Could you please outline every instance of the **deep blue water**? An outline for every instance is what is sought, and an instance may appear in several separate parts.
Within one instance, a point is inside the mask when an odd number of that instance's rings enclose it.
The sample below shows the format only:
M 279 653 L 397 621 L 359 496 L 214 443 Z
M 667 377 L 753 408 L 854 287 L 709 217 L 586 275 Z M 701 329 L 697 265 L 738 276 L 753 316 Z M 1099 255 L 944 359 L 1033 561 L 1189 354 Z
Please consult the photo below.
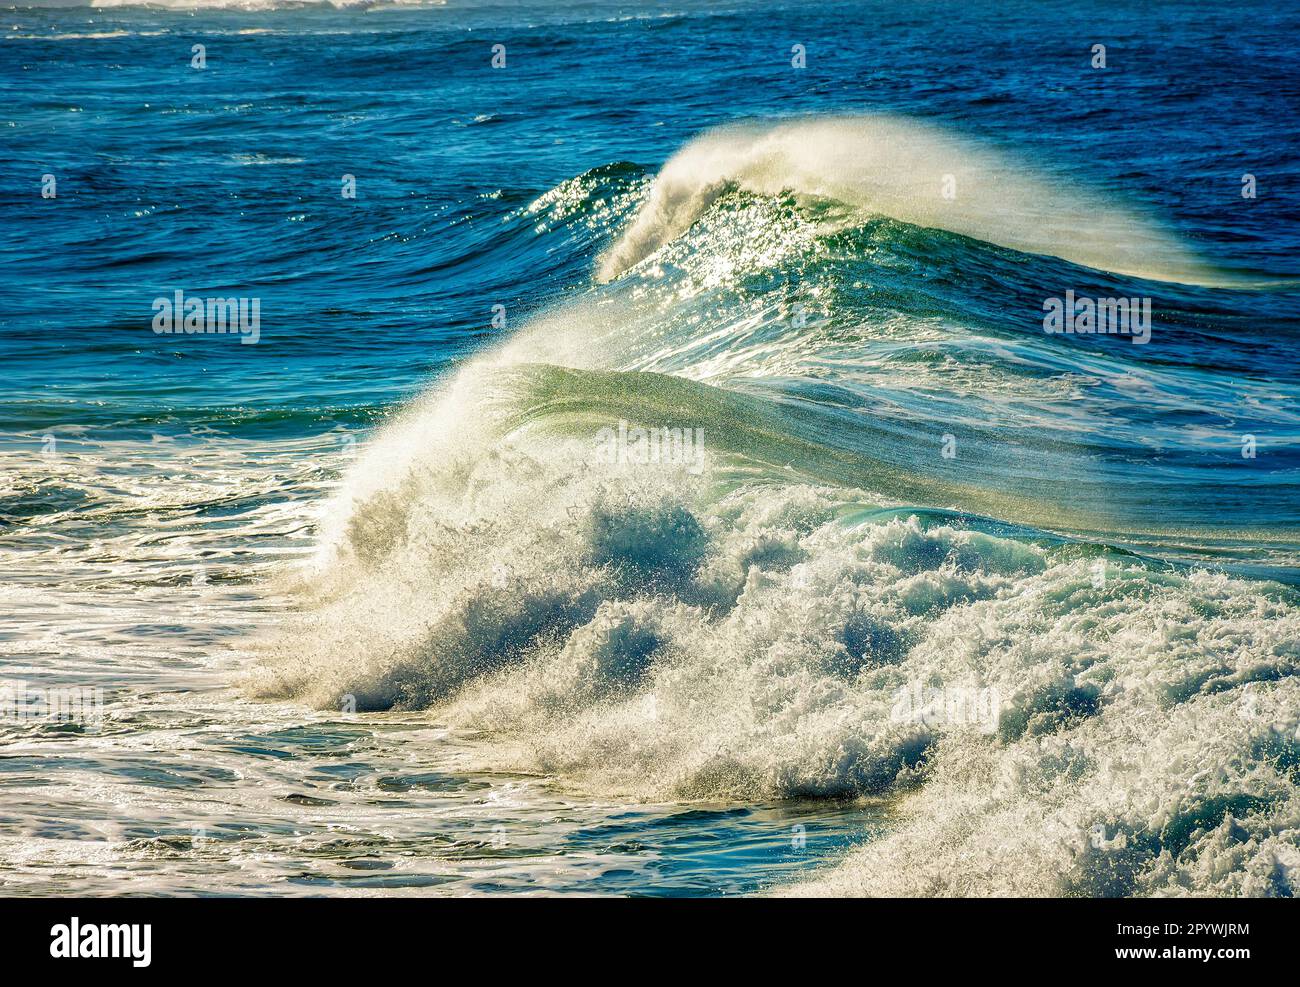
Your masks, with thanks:
M 14 9 L 6 13 L 0 70 L 6 105 L 0 148 L 4 420 L 13 429 L 77 419 L 128 429 L 141 411 L 175 414 L 176 429 L 206 417 L 238 432 L 272 411 L 293 413 L 290 429 L 367 417 L 491 339 L 491 305 L 506 304 L 511 322 L 589 284 L 591 257 L 613 231 L 564 226 L 538 234 L 514 211 L 563 180 L 624 161 L 649 173 L 700 130 L 739 118 L 886 110 L 934 120 L 1023 150 L 1027 160 L 1156 205 L 1188 239 L 1237 268 L 1294 276 L 1300 213 L 1300 81 L 1293 37 L 1300 14 L 1284 4 L 868 3 L 797 4 L 451 4 L 446 7 L 270 10 Z M 1294 294 L 1285 297 L 1198 296 L 1188 307 L 1223 343 L 1200 361 L 1293 380 Z M 178 288 L 261 296 L 266 330 L 259 348 L 201 339 L 170 347 L 149 336 L 150 299 Z M 1009 305 L 1020 285 L 984 302 L 1012 325 L 1036 328 L 1038 305 Z M 1241 199 L 1241 173 L 1258 175 L 1259 198 Z M 57 199 L 39 198 L 41 174 L 58 177 Z M 1090 68 L 1090 46 L 1107 44 L 1108 68 Z M 207 45 L 207 69 L 190 69 L 192 44 Z M 807 46 L 807 69 L 790 68 L 791 44 Z M 357 175 L 357 199 L 341 198 L 341 175 Z M 490 67 L 494 43 L 507 44 L 507 69 Z

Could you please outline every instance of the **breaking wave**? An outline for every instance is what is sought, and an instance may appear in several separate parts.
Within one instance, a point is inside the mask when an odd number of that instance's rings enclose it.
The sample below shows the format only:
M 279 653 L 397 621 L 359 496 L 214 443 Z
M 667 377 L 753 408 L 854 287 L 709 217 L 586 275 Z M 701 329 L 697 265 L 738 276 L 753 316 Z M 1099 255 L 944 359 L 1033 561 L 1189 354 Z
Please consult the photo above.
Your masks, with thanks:
M 1122 207 L 1083 189 L 1068 177 L 1036 174 L 1010 156 L 917 121 L 885 116 L 855 116 L 724 127 L 691 142 L 665 164 L 647 201 L 622 237 L 600 260 L 599 276 L 608 280 L 636 264 L 688 229 L 723 191 L 736 187 L 763 194 L 791 194 L 825 199 L 850 207 L 850 217 L 884 216 L 916 226 L 946 230 L 1024 252 L 1054 256 L 1109 272 L 1176 282 L 1217 283 L 1225 278 L 1134 207 Z
M 1260 383 L 1214 357 L 1213 289 L 1172 287 L 1162 296 L 1161 363 L 1120 339 L 1068 341 L 1033 331 L 1037 299 L 1064 283 L 1138 289 L 1095 270 L 1192 280 L 1190 254 L 1163 234 L 1124 235 L 1127 214 L 1072 192 L 1068 207 L 1046 179 L 1010 174 L 989 151 L 963 152 L 956 204 L 922 202 L 920 186 L 939 188 L 949 137 L 902 121 L 842 119 L 729 130 L 691 144 L 653 181 L 622 165 L 582 175 L 519 211 L 510 235 L 571 237 L 588 257 L 602 248 L 599 283 L 555 308 L 405 410 L 365 447 L 326 515 L 318 558 L 299 583 L 300 618 L 246 677 L 250 694 L 367 710 L 428 709 L 455 729 L 477 733 L 485 765 L 558 775 L 575 788 L 637 799 L 881 798 L 890 806 L 891 831 L 792 893 L 915 894 L 1293 894 L 1300 827 L 1300 603 L 1294 583 L 1295 381 Z M 978 725 L 946 713 L 943 696 L 996 696 L 996 718 Z M 1243 429 L 1279 436 L 1273 467 L 1242 461 L 1236 443 Z M 899 706 L 912 693 L 941 698 L 920 716 Z

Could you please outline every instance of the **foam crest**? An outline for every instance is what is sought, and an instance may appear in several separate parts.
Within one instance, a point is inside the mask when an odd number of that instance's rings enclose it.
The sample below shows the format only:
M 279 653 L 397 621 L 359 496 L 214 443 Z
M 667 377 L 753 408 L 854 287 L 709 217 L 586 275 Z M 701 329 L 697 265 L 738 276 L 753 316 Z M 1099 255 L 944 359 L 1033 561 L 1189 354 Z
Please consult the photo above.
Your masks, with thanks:
M 719 484 L 714 470 L 651 469 L 596 463 L 589 443 L 532 422 L 507 430 L 444 426 L 502 401 L 499 377 L 476 372 L 378 440 L 360 467 L 297 624 L 245 683 L 259 697 L 298 697 L 325 708 L 430 709 L 453 730 L 473 733 L 482 767 L 547 773 L 575 788 L 636 800 L 883 796 L 895 802 L 893 831 L 793 894 L 1280 894 L 1294 891 L 1296 859 L 1300 611 L 1291 589 L 1193 570 L 1181 572 L 1081 546 L 1036 544 L 973 529 L 971 519 L 940 521 L 876 508 L 869 493 L 797 483 Z M 984 697 L 979 721 L 961 714 L 971 696 Z
M 727 188 L 738 187 L 768 196 L 789 193 L 841 202 L 863 215 L 885 216 L 918 226 L 946 230 L 1024 252 L 1058 257 L 1099 270 L 1179 283 L 1225 283 L 1225 276 L 1200 260 L 1140 210 L 1087 191 L 1064 177 L 1042 174 L 1012 154 L 978 144 L 930 124 L 889 116 L 840 116 L 722 127 L 693 140 L 663 166 L 648 198 L 621 238 L 598 259 L 598 278 L 611 281 L 684 233 Z

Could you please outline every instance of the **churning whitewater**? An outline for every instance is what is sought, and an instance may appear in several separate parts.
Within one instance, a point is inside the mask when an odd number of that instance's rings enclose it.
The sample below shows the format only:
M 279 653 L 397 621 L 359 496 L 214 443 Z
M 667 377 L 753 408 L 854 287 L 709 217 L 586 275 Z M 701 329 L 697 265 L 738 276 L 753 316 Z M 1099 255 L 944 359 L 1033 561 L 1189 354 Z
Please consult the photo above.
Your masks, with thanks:
M 1222 298 L 1263 305 L 1144 210 L 932 125 L 897 117 L 837 117 L 732 126 L 694 139 L 653 176 L 628 163 L 605 163 L 520 206 L 504 226 L 594 236 L 592 282 L 410 404 L 367 443 L 328 508 L 317 554 L 284 588 L 297 600 L 291 625 L 265 637 L 241 684 L 252 698 L 304 700 L 323 710 L 425 710 L 472 743 L 477 767 L 548 775 L 573 792 L 634 801 L 876 799 L 888 809 L 886 832 L 782 893 L 901 895 L 1293 895 L 1300 877 L 1300 597 L 1286 575 L 1295 565 L 1294 485 L 1258 479 L 1235 454 L 1238 433 L 1293 430 L 1297 383 L 1244 375 L 1212 354 L 1232 326 Z M 1071 286 L 1156 297 L 1159 363 L 1124 340 L 1065 339 L 1038 330 L 1039 303 Z M 936 194 L 947 174 L 961 191 L 952 203 Z

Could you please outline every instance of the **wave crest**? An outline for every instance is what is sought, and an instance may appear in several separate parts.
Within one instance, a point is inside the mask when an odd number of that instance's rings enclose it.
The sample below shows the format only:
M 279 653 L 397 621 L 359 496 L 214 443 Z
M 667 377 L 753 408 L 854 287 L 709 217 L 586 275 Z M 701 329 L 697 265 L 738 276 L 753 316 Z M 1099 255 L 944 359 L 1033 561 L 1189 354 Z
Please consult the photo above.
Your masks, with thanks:
M 786 193 L 829 199 L 849 206 L 859 214 L 885 216 L 917 226 L 942 229 L 1028 253 L 1053 256 L 1099 270 L 1158 280 L 1198 284 L 1224 283 L 1225 278 L 1138 210 L 1084 191 L 1063 177 L 1039 173 L 1010 154 L 995 151 L 932 125 L 887 115 L 803 119 L 771 124 L 728 125 L 693 140 L 664 165 L 645 204 L 617 242 L 598 259 L 597 277 L 608 282 L 683 234 L 723 192 L 734 186 L 770 196 Z

